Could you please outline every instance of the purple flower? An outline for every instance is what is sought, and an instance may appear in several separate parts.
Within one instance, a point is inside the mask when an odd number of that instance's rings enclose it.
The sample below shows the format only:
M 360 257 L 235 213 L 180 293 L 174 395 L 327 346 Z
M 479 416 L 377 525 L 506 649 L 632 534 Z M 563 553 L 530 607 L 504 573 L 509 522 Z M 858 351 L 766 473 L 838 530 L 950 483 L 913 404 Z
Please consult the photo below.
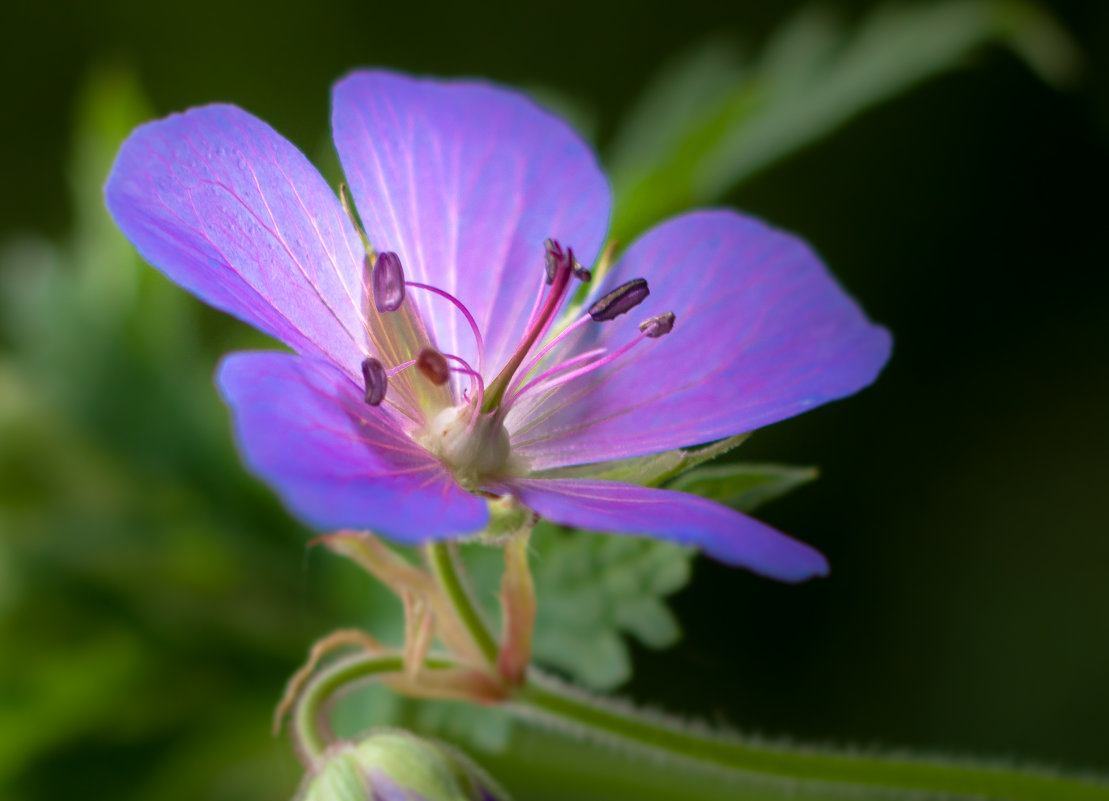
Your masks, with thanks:
M 369 242 L 380 252 L 376 269 L 340 200 L 301 153 L 263 122 L 233 106 L 207 106 L 144 125 L 124 142 L 106 186 L 107 204 L 117 223 L 146 259 L 197 296 L 288 344 L 296 353 L 232 353 L 219 367 L 218 383 L 233 412 L 241 451 L 251 470 L 275 487 L 295 514 L 320 529 L 367 528 L 407 543 L 472 534 L 488 521 L 487 496 L 511 494 L 544 518 L 567 526 L 657 537 L 698 546 L 716 559 L 790 582 L 827 572 L 826 561 L 817 551 L 727 507 L 684 493 L 596 479 L 556 477 L 560 468 L 634 457 L 704 443 L 758 428 L 858 390 L 873 381 L 891 352 L 888 332 L 870 323 L 803 242 L 729 210 L 697 211 L 666 221 L 632 243 L 610 270 L 589 283 L 585 305 L 570 304 L 602 249 L 610 207 L 610 189 L 590 150 L 565 123 L 513 91 L 475 82 L 422 80 L 384 72 L 356 72 L 334 88 L 332 121 L 335 144 Z

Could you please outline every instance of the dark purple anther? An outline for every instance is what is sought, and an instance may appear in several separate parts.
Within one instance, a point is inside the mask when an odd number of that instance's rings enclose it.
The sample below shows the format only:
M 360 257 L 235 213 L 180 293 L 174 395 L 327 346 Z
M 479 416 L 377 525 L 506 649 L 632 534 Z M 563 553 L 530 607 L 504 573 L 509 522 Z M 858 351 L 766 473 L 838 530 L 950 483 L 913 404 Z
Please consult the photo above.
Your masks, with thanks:
M 445 357 L 437 351 L 429 348 L 424 348 L 419 353 L 416 360 L 416 367 L 429 381 L 438 386 L 445 384 L 449 379 L 450 373 L 449 366 Z
M 561 245 L 555 240 L 549 238 L 545 240 L 545 260 L 546 278 L 547 284 L 552 284 L 565 257 Z
M 589 313 L 594 321 L 607 321 L 627 312 L 641 303 L 650 294 L 646 279 L 637 278 L 626 282 L 602 297 L 589 308 Z
M 567 248 L 567 255 L 574 277 L 583 283 L 590 283 L 592 276 L 591 271 L 581 265 L 574 256 L 572 248 Z
M 362 361 L 362 370 L 365 386 L 365 401 L 368 405 L 376 407 L 382 403 L 386 394 L 388 383 L 385 369 L 380 361 L 372 357 L 368 357 Z
M 664 313 L 651 317 L 639 324 L 639 329 L 647 338 L 658 338 L 667 334 L 673 329 L 675 318 L 675 314 L 669 311 Z
M 396 253 L 387 251 L 378 255 L 372 274 L 372 284 L 374 305 L 379 313 L 395 311 L 402 305 L 405 297 L 405 285 L 403 269 L 399 258 Z

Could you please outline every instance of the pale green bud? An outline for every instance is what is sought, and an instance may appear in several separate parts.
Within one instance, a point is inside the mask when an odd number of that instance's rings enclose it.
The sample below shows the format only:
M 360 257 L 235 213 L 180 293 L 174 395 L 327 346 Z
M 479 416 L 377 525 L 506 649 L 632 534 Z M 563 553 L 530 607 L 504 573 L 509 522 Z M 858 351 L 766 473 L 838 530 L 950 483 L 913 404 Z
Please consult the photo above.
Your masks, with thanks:
M 321 756 L 318 768 L 306 780 L 296 801 L 510 801 L 479 767 L 458 751 L 443 744 L 420 738 L 400 730 L 380 730 L 358 743 L 340 743 Z

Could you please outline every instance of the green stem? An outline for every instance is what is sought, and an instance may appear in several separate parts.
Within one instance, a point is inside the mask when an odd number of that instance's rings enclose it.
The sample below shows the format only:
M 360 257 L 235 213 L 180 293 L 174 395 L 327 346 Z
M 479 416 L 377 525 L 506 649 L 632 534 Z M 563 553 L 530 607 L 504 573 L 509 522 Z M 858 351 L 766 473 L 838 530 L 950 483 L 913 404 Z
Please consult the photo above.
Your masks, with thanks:
M 297 749 L 306 765 L 312 765 L 328 746 L 327 739 L 320 731 L 320 720 L 321 712 L 330 696 L 349 683 L 369 677 L 403 670 L 403 660 L 398 654 L 368 657 L 363 656 L 338 662 L 313 676 L 304 688 L 298 698 L 292 714 L 291 730 Z
M 457 559 L 457 552 L 449 543 L 432 543 L 425 546 L 425 553 L 435 579 L 458 614 L 461 621 L 480 651 L 490 664 L 496 663 L 499 648 L 497 643 L 464 585 Z
M 789 750 L 718 737 L 686 729 L 598 699 L 586 697 L 536 675 L 512 702 L 516 712 L 525 718 L 544 718 L 578 733 L 603 739 L 618 745 L 635 746 L 658 755 L 674 757 L 683 762 L 748 777 L 758 775 L 871 789 L 1008 799 L 1012 801 L 1109 801 L 1109 785 L 1096 781 L 989 766 L 800 749 Z
M 291 717 L 291 731 L 299 753 L 306 765 L 312 766 L 329 745 L 328 738 L 321 730 L 321 716 L 330 697 L 338 691 L 370 678 L 379 678 L 386 674 L 403 672 L 404 668 L 403 657 L 399 655 L 390 654 L 372 656 L 360 655 L 339 661 L 316 673 L 305 686 L 298 698 Z M 425 666 L 432 670 L 459 667 L 452 660 L 432 656 L 425 661 Z

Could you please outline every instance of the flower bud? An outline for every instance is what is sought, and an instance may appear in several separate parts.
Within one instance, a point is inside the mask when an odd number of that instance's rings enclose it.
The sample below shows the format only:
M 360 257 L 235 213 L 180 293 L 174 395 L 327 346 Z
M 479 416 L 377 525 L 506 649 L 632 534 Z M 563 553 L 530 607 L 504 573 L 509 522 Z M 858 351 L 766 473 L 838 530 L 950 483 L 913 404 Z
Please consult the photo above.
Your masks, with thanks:
M 358 743 L 342 743 L 328 750 L 320 759 L 318 768 L 306 780 L 296 801 L 509 801 L 507 795 L 479 768 L 459 751 L 437 742 L 420 738 L 400 730 L 380 730 Z

